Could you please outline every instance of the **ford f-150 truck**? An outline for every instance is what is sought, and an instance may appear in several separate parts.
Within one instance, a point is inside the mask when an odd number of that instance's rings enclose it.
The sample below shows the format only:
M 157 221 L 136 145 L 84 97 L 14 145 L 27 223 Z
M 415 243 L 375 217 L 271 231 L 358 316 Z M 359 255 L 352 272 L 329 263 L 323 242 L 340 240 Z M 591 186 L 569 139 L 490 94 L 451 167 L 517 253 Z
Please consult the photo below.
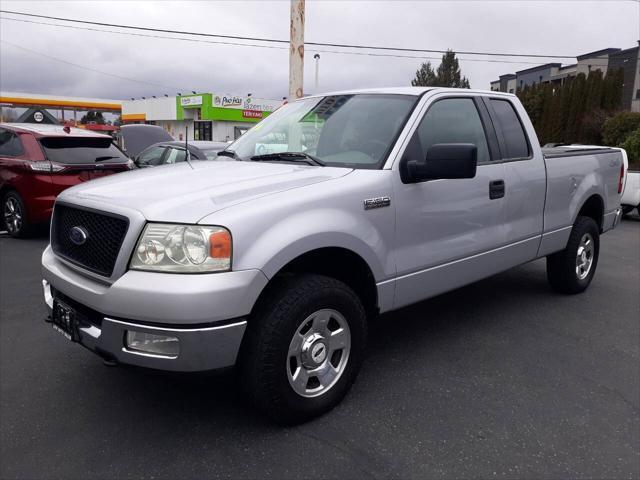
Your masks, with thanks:
M 283 106 L 228 147 L 217 162 L 185 162 L 96 180 L 65 190 L 55 203 L 50 242 L 42 257 L 44 295 L 54 329 L 111 362 L 169 371 L 202 371 L 237 366 L 245 391 L 257 406 L 281 422 L 300 422 L 327 411 L 340 401 L 354 381 L 363 361 L 369 318 L 446 292 L 532 260 L 546 257 L 549 284 L 556 291 L 574 295 L 585 290 L 595 275 L 602 233 L 615 227 L 620 217 L 620 195 L 625 173 L 620 150 L 551 148 L 543 152 L 527 114 L 515 96 L 495 92 L 413 87 L 344 92 L 303 98 Z

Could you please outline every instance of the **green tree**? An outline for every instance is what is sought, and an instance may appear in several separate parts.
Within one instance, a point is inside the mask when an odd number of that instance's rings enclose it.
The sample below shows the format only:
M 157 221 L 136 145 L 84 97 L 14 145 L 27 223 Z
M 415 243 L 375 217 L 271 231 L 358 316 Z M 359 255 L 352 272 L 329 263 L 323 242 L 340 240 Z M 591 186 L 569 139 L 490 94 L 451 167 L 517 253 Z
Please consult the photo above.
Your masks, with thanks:
M 440 64 L 437 70 L 437 74 L 438 86 L 458 88 L 470 88 L 469 80 L 466 77 L 462 76 L 458 60 L 452 50 L 448 50 L 443 56 Z
M 619 146 L 625 142 L 625 141 L 634 130 L 640 128 L 640 113 L 636 112 L 620 112 L 605 121 L 603 127 L 603 142 L 609 146 Z
M 84 124 L 88 124 L 89 123 L 94 122 L 98 124 L 105 124 L 105 120 L 101 112 L 91 111 L 89 111 L 81 118 L 80 123 Z
M 435 72 L 430 62 L 422 63 L 421 67 L 416 72 L 416 77 L 410 82 L 414 86 L 434 86 L 458 88 L 470 88 L 470 84 L 467 78 L 462 76 L 460 67 L 454 51 L 448 50 L 442 57 L 442 61 Z
M 640 169 L 640 127 L 627 136 L 626 140 L 620 146 L 625 149 L 628 155 L 630 169 Z
M 434 70 L 432 67 L 430 62 L 425 62 L 427 63 L 422 63 L 421 67 L 416 71 L 416 76 L 411 82 L 412 86 L 435 86 L 437 82 L 437 78 Z
M 615 111 L 620 109 L 622 101 L 622 88 L 624 80 L 624 72 L 622 68 L 614 70 L 609 69 L 603 80 L 603 90 L 601 104 L 602 108 L 609 112 Z

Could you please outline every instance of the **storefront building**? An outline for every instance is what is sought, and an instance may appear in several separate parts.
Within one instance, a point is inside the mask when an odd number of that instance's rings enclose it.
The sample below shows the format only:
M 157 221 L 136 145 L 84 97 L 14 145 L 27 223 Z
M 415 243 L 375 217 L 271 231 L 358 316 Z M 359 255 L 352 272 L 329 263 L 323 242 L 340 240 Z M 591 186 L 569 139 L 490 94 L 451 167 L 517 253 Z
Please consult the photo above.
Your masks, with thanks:
M 199 93 L 191 95 L 152 98 L 123 101 L 122 110 L 122 123 L 147 123 L 160 126 L 177 140 L 198 140 L 229 141 L 237 138 L 254 124 L 267 116 L 281 105 L 282 101 L 244 96 L 224 95 L 209 93 Z

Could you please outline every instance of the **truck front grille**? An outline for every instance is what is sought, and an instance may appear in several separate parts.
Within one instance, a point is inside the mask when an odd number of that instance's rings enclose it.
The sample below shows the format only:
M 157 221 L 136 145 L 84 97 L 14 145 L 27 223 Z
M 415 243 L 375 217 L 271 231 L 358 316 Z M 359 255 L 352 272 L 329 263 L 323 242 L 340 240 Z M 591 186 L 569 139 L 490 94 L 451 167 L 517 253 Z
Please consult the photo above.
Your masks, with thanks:
M 114 214 L 76 207 L 58 203 L 55 207 L 52 220 L 51 239 L 51 245 L 55 254 L 81 267 L 100 275 L 107 277 L 112 275 L 116 260 L 130 223 L 127 218 Z

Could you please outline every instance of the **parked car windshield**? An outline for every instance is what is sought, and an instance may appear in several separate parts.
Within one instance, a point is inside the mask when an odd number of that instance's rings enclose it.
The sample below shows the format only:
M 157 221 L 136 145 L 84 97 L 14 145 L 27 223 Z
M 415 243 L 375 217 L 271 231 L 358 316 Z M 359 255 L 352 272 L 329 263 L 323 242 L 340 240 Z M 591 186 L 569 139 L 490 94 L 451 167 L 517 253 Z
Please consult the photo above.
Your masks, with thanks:
M 246 133 L 229 147 L 241 160 L 258 160 L 257 156 L 290 152 L 302 152 L 315 158 L 330 166 L 346 166 L 354 168 L 377 168 L 381 166 L 390 151 L 397 136 L 417 100 L 414 95 L 349 94 L 303 99 L 283 106 Z M 266 161 L 295 160 L 273 157 L 260 159 Z
M 218 155 L 218 153 L 224 148 L 214 148 L 212 149 L 201 149 L 201 150 L 204 154 L 206 156 L 207 160 L 213 160 L 217 159 Z
M 114 145 L 112 139 L 109 137 L 49 137 L 40 139 L 40 141 L 46 155 L 47 159 L 53 162 L 64 164 L 89 164 L 98 163 L 102 164 L 127 162 L 128 158 Z

